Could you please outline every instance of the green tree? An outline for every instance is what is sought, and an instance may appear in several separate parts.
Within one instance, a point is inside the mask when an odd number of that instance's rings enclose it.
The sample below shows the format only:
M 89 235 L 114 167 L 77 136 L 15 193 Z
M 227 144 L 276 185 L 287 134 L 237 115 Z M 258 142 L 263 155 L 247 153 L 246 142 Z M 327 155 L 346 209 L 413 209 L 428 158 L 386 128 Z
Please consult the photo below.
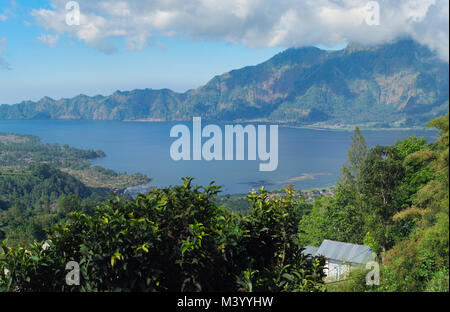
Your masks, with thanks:
M 395 148 L 378 146 L 371 150 L 364 164 L 361 172 L 362 180 L 362 199 L 365 222 L 367 229 L 375 243 L 376 246 L 380 246 L 381 250 L 376 250 L 377 253 L 383 252 L 393 246 L 397 234 L 400 230 L 400 225 L 393 221 L 392 217 L 400 211 L 404 197 L 403 190 L 399 186 L 405 174 L 401 159 L 396 158 Z
M 300 224 L 300 240 L 305 244 L 320 245 L 324 239 L 328 239 L 353 243 L 362 243 L 366 230 L 363 219 L 362 179 L 362 168 L 367 158 L 368 150 L 366 140 L 357 126 L 351 138 L 352 143 L 347 153 L 348 157 L 347 163 L 342 167 L 342 175 L 336 186 L 334 197 L 326 197 L 315 202 L 313 209 L 310 215 L 303 218 Z
M 361 183 L 361 169 L 362 165 L 365 161 L 368 153 L 368 149 L 366 141 L 360 130 L 358 126 L 354 128 L 354 132 L 351 138 L 352 143 L 347 153 L 348 158 L 347 163 L 343 166 L 342 171 L 343 174 L 341 178 L 343 184 L 347 183 L 349 184 L 358 191 L 358 188 Z
M 320 290 L 319 286 L 323 278 L 323 259 L 309 259 L 302 254 L 303 247 L 298 238 L 298 225 L 302 216 L 302 208 L 305 204 L 302 197 L 295 196 L 292 186 L 284 189 L 285 196 L 273 197 L 264 187 L 257 192 L 253 191 L 248 197 L 251 203 L 251 213 L 244 220 L 244 230 L 247 234 L 243 240 L 252 276 L 250 286 L 243 290 L 252 289 L 258 291 L 309 291 Z
M 21 204 L 19 200 L 15 198 L 13 207 L 9 210 L 9 217 L 13 219 L 21 219 L 22 215 L 22 209 L 23 209 Z
M 57 204 L 58 214 L 65 216 L 69 214 L 71 212 L 78 212 L 81 207 L 81 201 L 78 195 L 74 194 L 70 194 L 68 195 L 62 195 L 59 199 Z
M 292 197 L 292 190 L 287 190 L 287 197 L 271 199 L 266 191 L 249 195 L 254 211 L 248 216 L 237 216 L 216 205 L 214 199 L 220 188 L 213 184 L 203 188 L 192 184 L 192 179 L 186 177 L 182 185 L 163 189 L 155 189 L 147 194 L 142 194 L 129 203 L 116 198 L 102 204 L 92 216 L 77 212 L 71 214 L 71 220 L 65 224 L 55 226 L 49 236 L 50 247 L 44 250 L 41 243 L 34 243 L 26 247 L 12 248 L 2 244 L 4 254 L 0 261 L 0 289 L 18 291 L 235 291 L 239 290 L 294 291 L 307 291 L 322 290 L 323 260 L 305 258 L 296 240 L 299 202 Z M 65 265 L 70 261 L 77 261 L 81 268 L 81 285 L 77 287 L 65 285 Z M 3 274 L 5 267 L 9 270 L 9 274 Z
M 430 144 L 425 148 L 408 155 L 405 160 L 406 165 L 429 170 L 433 173 L 433 178 L 420 188 L 414 197 L 410 206 L 396 214 L 393 219 L 397 222 L 411 221 L 417 224 L 417 229 L 395 245 L 392 249 L 387 252 L 383 276 L 382 289 L 388 291 L 449 291 L 449 281 L 448 277 L 449 267 L 449 186 L 448 182 L 449 128 L 449 113 L 430 122 L 428 127 L 436 127 L 440 133 L 440 138 L 434 143 Z

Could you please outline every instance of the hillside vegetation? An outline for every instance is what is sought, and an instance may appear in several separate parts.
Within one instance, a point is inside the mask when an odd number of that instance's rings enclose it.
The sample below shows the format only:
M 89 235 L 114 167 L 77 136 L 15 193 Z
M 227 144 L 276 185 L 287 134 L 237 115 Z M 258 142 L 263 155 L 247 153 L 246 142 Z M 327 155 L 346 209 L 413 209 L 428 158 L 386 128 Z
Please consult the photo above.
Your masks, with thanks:
M 35 164 L 29 166 L 25 172 L 7 175 L 0 175 L 0 240 L 7 238 L 9 245 L 21 245 L 36 240 L 43 240 L 47 238 L 45 230 L 68 216 L 69 212 L 76 211 L 92 212 L 96 203 L 109 197 L 107 191 L 90 188 L 74 177 L 57 169 L 53 168 L 46 164 Z
M 2 243 L 3 254 L 0 254 L 0 289 L 8 291 L 325 291 L 449 291 L 449 113 L 428 123 L 429 127 L 440 129 L 440 137 L 437 142 L 428 142 L 414 136 L 398 142 L 392 146 L 379 146 L 369 149 L 358 128 L 354 132 L 352 145 L 348 153 L 348 163 L 343 167 L 341 179 L 335 189 L 335 194 L 315 201 L 313 206 L 290 187 L 284 188 L 284 194 L 274 196 L 263 188 L 248 195 L 251 208 L 249 213 L 244 215 L 231 213 L 217 204 L 216 197 L 220 189 L 213 184 L 206 187 L 194 186 L 192 178 L 186 178 L 180 186 L 153 190 L 132 200 L 112 199 L 97 207 L 92 214 L 86 213 L 75 203 L 69 220 L 51 228 L 49 240 L 11 249 L 6 242 Z M 301 253 L 303 246 L 320 243 L 324 238 L 369 245 L 376 253 L 381 266 L 381 285 L 368 286 L 365 282 L 365 270 L 355 271 L 350 278 L 337 284 L 328 285 L 323 282 L 323 258 L 305 258 Z M 78 261 L 81 271 L 80 285 L 67 286 L 65 266 L 69 261 Z
M 117 173 L 112 170 L 90 164 L 91 159 L 106 156 L 102 151 L 84 150 L 56 144 L 42 144 L 37 136 L 0 133 L 0 240 L 8 238 L 9 244 L 14 245 L 27 243 L 35 239 L 42 240 L 48 238 L 45 229 L 66 218 L 71 211 L 79 211 L 92 212 L 96 204 L 110 197 L 110 192 L 116 192 L 120 193 L 126 188 L 148 182 L 149 178 L 141 174 L 129 175 L 125 173 Z
M 99 166 L 92 166 L 90 162 L 94 159 L 98 158 L 102 158 L 106 156 L 103 151 L 84 150 L 71 147 L 67 145 L 62 146 L 58 144 L 41 143 L 39 137 L 28 135 L 24 135 L 0 133 L 0 176 L 4 176 L 23 172 L 29 165 L 38 163 L 47 164 L 62 171 L 66 172 L 75 177 L 88 186 L 95 188 L 107 188 L 119 191 L 119 190 L 149 182 L 151 179 L 141 174 L 137 174 L 129 175 L 125 173 L 118 173 L 112 170 Z

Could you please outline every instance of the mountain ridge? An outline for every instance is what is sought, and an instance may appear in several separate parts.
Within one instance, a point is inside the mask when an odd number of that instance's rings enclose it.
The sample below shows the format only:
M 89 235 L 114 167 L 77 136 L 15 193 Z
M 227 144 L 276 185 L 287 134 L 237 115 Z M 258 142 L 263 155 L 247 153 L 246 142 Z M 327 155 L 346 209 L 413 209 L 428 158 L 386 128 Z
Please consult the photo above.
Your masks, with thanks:
M 263 63 L 234 70 L 214 77 L 203 86 L 180 93 L 167 89 L 138 89 L 130 91 L 118 91 L 108 96 L 97 95 L 92 97 L 81 95 L 68 99 L 56 100 L 46 97 L 36 102 L 26 101 L 13 105 L 0 105 L 0 119 L 55 119 L 186 121 L 196 115 L 209 120 L 227 121 L 248 120 L 261 120 L 296 125 L 315 125 L 356 124 L 377 127 L 400 127 L 423 126 L 428 120 L 448 112 L 449 76 L 448 64 L 436 58 L 430 50 L 408 39 L 391 43 L 368 47 L 352 44 L 340 51 L 326 51 L 315 47 L 291 48 L 277 54 Z

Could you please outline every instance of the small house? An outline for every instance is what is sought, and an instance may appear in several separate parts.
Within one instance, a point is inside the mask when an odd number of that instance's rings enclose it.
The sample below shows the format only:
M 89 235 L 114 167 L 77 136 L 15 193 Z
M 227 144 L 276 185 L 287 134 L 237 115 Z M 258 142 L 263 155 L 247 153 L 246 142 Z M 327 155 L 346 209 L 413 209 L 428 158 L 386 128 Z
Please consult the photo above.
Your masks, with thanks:
M 304 255 L 309 255 L 313 257 L 322 256 L 325 258 L 325 273 L 328 278 L 338 280 L 345 274 L 349 272 L 353 268 L 363 266 L 367 263 L 375 260 L 375 254 L 369 246 L 340 242 L 325 239 L 319 247 L 311 246 L 306 246 L 303 252 Z

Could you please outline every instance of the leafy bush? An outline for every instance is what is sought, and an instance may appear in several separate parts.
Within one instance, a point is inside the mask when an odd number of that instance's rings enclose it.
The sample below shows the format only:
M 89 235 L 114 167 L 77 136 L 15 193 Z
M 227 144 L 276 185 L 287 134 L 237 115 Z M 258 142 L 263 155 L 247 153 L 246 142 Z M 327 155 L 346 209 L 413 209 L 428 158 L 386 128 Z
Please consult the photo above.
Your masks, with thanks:
M 441 269 L 441 270 L 434 273 L 431 279 L 427 284 L 425 288 L 425 291 L 430 292 L 449 292 L 449 271 L 448 267 Z
M 243 220 L 245 232 L 244 244 L 253 278 L 251 287 L 256 290 L 267 291 L 309 291 L 318 290 L 317 286 L 322 283 L 324 259 L 308 259 L 303 255 L 298 236 L 298 228 L 302 215 L 305 202 L 301 197 L 295 196 L 292 187 L 284 188 L 285 196 L 272 197 L 270 193 L 263 188 L 257 192 L 252 192 L 248 197 L 251 203 L 251 213 Z
M 326 284 L 326 290 L 329 292 L 364 292 L 369 291 L 376 288 L 376 286 L 368 286 L 366 280 L 366 276 L 369 271 L 363 267 L 353 269 L 349 272 L 347 276 L 345 276 L 343 280 Z
M 251 214 L 245 217 L 233 215 L 215 204 L 213 199 L 220 190 L 218 186 L 212 184 L 204 188 L 192 185 L 192 178 L 186 178 L 181 186 L 153 190 L 145 195 L 139 195 L 134 201 L 125 203 L 117 197 L 101 205 L 92 217 L 78 212 L 72 213 L 70 222 L 56 226 L 50 235 L 49 248 L 43 249 L 41 244 L 34 243 L 26 248 L 9 248 L 3 243 L 4 254 L 0 256 L 0 290 L 15 291 L 238 291 L 309 291 L 320 290 L 323 276 L 323 259 L 306 259 L 301 253 L 302 249 L 296 242 L 298 218 L 296 212 L 299 203 L 292 199 L 292 190 L 287 189 L 284 198 L 270 199 L 264 189 L 249 195 L 253 209 Z M 81 273 L 81 285 L 69 286 L 65 284 L 66 264 L 71 261 L 79 262 Z

